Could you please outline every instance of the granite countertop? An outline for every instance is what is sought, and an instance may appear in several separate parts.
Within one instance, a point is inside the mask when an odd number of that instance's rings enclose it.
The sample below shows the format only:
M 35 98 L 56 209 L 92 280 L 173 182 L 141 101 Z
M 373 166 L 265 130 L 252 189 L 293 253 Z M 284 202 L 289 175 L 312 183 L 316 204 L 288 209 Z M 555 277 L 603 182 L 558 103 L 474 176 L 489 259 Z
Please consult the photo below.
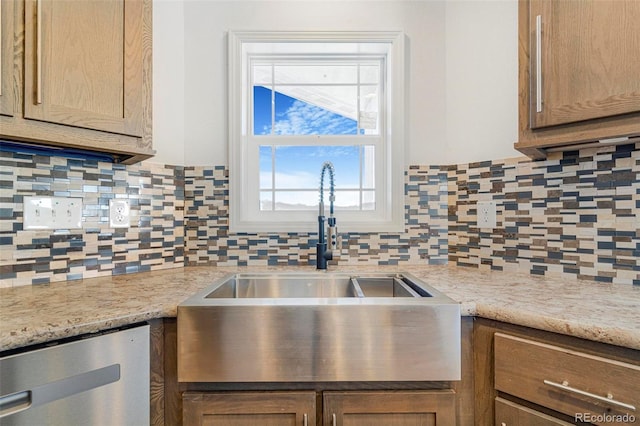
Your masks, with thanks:
M 442 266 L 360 267 L 343 266 L 332 271 L 375 272 L 407 271 L 460 303 L 462 315 L 473 315 L 640 350 L 640 287 L 616 284 L 608 284 L 564 278 L 553 278 L 506 272 L 491 272 L 470 268 Z M 277 267 L 218 268 L 200 266 L 40 285 L 0 289 L 0 351 L 82 334 L 89 333 L 156 318 L 175 317 L 179 303 L 226 274 L 238 271 L 315 271 L 314 267 Z

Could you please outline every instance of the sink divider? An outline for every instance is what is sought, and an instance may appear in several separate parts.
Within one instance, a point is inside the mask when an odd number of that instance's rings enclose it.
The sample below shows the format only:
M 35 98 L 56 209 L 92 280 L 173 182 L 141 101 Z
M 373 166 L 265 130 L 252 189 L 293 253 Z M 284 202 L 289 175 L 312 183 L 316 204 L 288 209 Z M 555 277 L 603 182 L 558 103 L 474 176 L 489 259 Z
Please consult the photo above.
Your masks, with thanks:
M 395 276 L 394 281 L 394 282 L 405 290 L 413 297 L 421 297 L 421 295 L 416 292 L 413 288 L 408 285 L 402 280 Z
M 365 298 L 364 293 L 361 287 L 358 282 L 357 278 L 355 277 L 351 277 L 350 280 L 351 285 L 356 297 L 361 298 Z

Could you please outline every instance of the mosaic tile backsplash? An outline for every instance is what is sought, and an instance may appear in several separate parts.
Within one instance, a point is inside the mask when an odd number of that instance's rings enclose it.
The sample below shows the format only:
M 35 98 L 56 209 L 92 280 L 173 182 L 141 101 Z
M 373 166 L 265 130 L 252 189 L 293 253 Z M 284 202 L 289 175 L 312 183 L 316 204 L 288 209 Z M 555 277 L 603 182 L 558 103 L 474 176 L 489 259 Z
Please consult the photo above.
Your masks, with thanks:
M 528 270 L 531 274 L 572 276 L 589 280 L 640 285 L 640 144 L 558 153 L 544 161 L 531 161 L 525 158 L 458 165 L 449 168 L 450 191 L 449 260 L 459 266 L 473 266 L 498 270 Z M 497 228 L 493 230 L 477 229 L 476 201 L 497 201 Z
M 148 163 L 130 166 L 67 158 L 0 152 L 0 240 L 2 245 L 0 256 L 0 277 L 2 286 L 35 284 L 184 266 L 184 173 L 182 167 L 164 166 Z M 83 202 L 83 229 L 55 231 L 23 229 L 23 196 L 43 196 L 80 197 Z M 109 228 L 108 207 L 110 198 L 129 199 L 132 214 L 131 228 Z
M 317 233 L 259 234 L 229 233 L 228 171 L 225 167 L 204 168 L 187 167 L 185 171 L 185 219 L 186 227 L 185 256 L 187 265 L 207 264 L 216 266 L 315 265 Z M 405 233 L 349 233 L 340 228 L 339 248 L 331 264 L 352 265 L 393 265 L 401 263 L 426 264 L 443 264 L 447 262 L 447 241 L 448 203 L 447 172 L 437 167 L 411 166 L 405 176 Z
M 640 144 L 553 154 L 545 161 L 532 161 L 524 158 L 445 166 L 410 166 L 405 173 L 405 231 L 401 233 L 349 233 L 342 228 L 339 254 L 334 262 L 346 265 L 433 264 L 449 263 L 461 266 L 503 270 L 525 270 L 531 273 L 640 285 Z M 241 265 L 314 265 L 316 233 L 260 234 L 229 233 L 228 224 L 228 171 L 225 166 L 199 167 L 168 166 L 145 162 L 133 166 L 15 153 L 0 153 L 0 270 L 1 286 L 27 285 L 202 264 L 226 266 Z M 83 197 L 83 230 L 31 231 L 22 229 L 24 195 Z M 109 228 L 108 205 L 110 198 L 128 198 L 133 212 L 130 229 Z M 497 229 L 477 229 L 476 202 L 497 201 Z

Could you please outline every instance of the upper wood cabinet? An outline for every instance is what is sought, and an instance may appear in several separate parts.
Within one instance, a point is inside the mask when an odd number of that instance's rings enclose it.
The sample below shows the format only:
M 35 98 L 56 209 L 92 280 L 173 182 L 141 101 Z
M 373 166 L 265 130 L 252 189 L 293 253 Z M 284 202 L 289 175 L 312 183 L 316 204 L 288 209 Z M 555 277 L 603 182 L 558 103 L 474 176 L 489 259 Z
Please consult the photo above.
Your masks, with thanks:
M 519 0 L 519 140 L 514 147 L 533 157 L 545 157 L 545 149 L 618 137 L 640 135 L 640 31 L 640 3 L 636 0 L 622 0 L 611 2 L 596 0 Z
M 87 149 L 114 154 L 118 161 L 135 162 L 153 155 L 151 139 L 151 0 L 18 0 L 13 3 L 22 10 L 16 16 L 25 17 L 16 26 L 15 32 L 21 41 L 14 68 L 18 76 L 14 78 L 19 96 L 12 119 L 3 119 L 0 137 L 21 141 L 31 141 L 49 145 Z M 8 1 L 2 0 L 3 8 Z M 5 30 L 3 25 L 3 43 Z

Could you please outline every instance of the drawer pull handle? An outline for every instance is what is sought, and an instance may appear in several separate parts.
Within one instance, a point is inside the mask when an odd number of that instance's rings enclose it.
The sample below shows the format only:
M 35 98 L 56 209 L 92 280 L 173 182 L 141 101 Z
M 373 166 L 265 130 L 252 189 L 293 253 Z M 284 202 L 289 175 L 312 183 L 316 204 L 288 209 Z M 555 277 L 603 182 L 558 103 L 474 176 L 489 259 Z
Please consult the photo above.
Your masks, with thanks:
M 613 395 L 609 394 L 605 397 L 588 392 L 569 386 L 568 380 L 561 383 L 554 382 L 546 379 L 542 382 L 547 385 L 572 393 L 578 394 L 587 397 L 600 401 L 623 408 L 629 409 L 635 411 L 636 407 L 633 405 L 621 402 L 613 399 Z

